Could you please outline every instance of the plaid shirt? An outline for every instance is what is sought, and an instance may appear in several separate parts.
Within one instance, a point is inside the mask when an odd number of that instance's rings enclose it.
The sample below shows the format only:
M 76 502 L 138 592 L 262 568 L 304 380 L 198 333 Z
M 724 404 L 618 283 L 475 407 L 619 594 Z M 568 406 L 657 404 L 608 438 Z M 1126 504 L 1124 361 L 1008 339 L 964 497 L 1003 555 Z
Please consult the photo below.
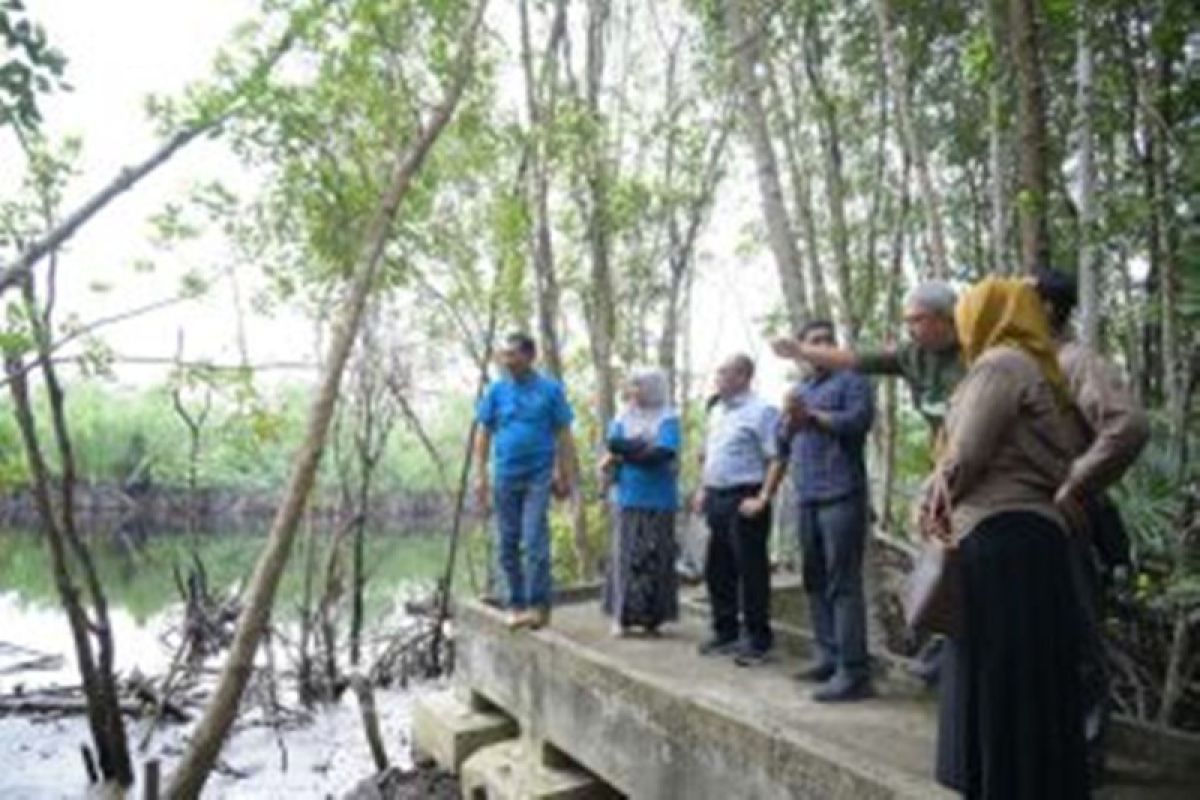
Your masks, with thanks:
M 858 372 L 839 371 L 815 376 L 803 381 L 792 389 L 792 393 L 802 399 L 809 409 L 823 412 L 828 416 L 829 428 L 814 423 L 806 425 L 789 438 L 785 429 L 786 419 L 781 420 L 778 432 L 780 458 L 787 458 L 799 502 L 824 502 L 843 498 L 864 491 L 866 486 L 864 451 L 866 437 L 874 418 L 873 392 L 869 381 Z

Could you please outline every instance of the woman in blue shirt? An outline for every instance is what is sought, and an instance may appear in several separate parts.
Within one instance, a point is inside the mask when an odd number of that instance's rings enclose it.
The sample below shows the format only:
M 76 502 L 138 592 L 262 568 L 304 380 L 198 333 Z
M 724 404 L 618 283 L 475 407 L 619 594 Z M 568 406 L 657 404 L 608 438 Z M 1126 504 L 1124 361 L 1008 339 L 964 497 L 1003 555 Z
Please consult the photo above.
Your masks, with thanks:
M 601 464 L 608 469 L 615 469 L 616 495 L 619 519 L 615 527 L 604 601 L 604 611 L 612 617 L 614 635 L 623 636 L 633 627 L 640 627 L 653 636 L 664 622 L 678 619 L 678 588 L 675 567 L 676 554 L 675 513 L 679 506 L 677 468 L 681 437 L 680 419 L 669 404 L 667 379 L 661 370 L 647 369 L 634 372 L 627 388 L 628 403 L 611 426 L 607 440 L 608 452 Z

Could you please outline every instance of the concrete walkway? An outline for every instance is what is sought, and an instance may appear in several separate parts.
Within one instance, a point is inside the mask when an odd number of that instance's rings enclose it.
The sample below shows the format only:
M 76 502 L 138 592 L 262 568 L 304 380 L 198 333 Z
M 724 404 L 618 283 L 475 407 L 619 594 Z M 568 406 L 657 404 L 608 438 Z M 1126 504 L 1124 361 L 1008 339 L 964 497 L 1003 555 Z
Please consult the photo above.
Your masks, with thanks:
M 465 603 L 459 614 L 460 679 L 472 693 L 515 718 L 524 736 L 544 741 L 630 797 L 672 797 L 902 797 L 927 799 L 953 797 L 931 780 L 936 727 L 933 696 L 908 681 L 881 682 L 879 698 L 852 704 L 825 705 L 810 700 L 811 687 L 790 677 L 805 664 L 799 655 L 780 654 L 762 668 L 740 668 L 729 658 L 700 657 L 695 649 L 706 633 L 705 621 L 694 614 L 667 628 L 661 638 L 612 638 L 608 622 L 593 600 L 559 605 L 548 630 L 511 633 L 501 626 L 499 612 L 477 603 Z M 1116 763 L 1117 780 L 1096 797 L 1106 800 L 1190 800 L 1200 796 L 1200 783 L 1162 777 L 1144 765 Z

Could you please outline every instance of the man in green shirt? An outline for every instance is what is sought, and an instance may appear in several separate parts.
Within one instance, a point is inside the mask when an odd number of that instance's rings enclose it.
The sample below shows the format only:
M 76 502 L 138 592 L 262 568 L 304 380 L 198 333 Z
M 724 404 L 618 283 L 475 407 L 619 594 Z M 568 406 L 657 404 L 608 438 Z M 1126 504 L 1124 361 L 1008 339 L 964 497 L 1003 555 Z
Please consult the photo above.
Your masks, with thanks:
M 853 351 L 830 347 L 815 347 L 791 338 L 779 339 L 772 344 L 777 355 L 797 361 L 802 369 L 808 364 L 825 369 L 854 369 L 867 374 L 898 376 L 908 385 L 915 408 L 929 425 L 933 436 L 939 432 L 944 421 L 950 397 L 965 372 L 961 359 L 955 328 L 954 313 L 957 297 L 952 287 L 941 281 L 929 281 L 919 285 L 909 292 L 904 302 L 904 319 L 909 339 L 897 346 L 871 350 Z

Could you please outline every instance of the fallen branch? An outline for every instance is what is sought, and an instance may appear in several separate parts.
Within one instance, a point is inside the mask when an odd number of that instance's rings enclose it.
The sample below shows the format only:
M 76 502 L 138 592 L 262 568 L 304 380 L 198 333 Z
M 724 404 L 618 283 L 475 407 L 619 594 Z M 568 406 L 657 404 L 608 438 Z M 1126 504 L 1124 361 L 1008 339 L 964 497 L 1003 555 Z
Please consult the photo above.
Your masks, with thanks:
M 167 718 L 172 721 L 182 723 L 191 721 L 192 714 L 170 699 L 170 686 L 164 681 L 164 688 L 161 692 L 155 689 L 148 680 L 136 672 L 129 680 L 127 684 L 128 691 L 138 700 L 155 709 L 155 722 L 160 718 Z
M 51 671 L 60 669 L 63 665 L 65 659 L 60 655 L 44 653 L 18 646 L 0 642 L 0 656 L 14 656 L 18 659 L 0 666 L 0 675 L 14 674 L 31 671 Z
M 35 694 L 26 696 L 10 696 L 0 697 L 0 716 L 19 714 L 51 714 L 65 716 L 86 714 L 89 708 L 85 696 L 67 697 L 51 695 Z M 142 704 L 134 700 L 119 701 L 119 709 L 123 715 L 136 717 L 142 713 Z

